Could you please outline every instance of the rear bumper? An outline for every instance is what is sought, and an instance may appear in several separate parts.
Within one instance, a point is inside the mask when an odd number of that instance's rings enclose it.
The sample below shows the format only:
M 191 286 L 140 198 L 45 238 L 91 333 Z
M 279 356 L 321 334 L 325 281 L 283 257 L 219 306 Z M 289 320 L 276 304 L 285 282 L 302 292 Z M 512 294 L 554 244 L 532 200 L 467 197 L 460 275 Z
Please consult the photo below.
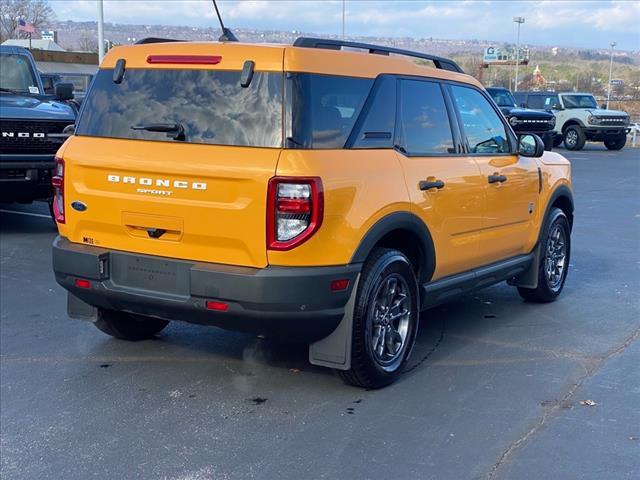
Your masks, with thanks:
M 260 269 L 194 262 L 134 254 L 72 243 L 58 236 L 53 243 L 53 266 L 57 282 L 70 292 L 69 315 L 76 318 L 95 319 L 96 308 L 109 309 L 179 321 L 216 326 L 226 329 L 268 334 L 296 340 L 314 341 L 330 334 L 340 322 L 357 276 L 361 268 L 360 264 L 326 267 L 268 267 Z M 345 291 L 335 292 L 330 291 L 330 282 L 337 279 L 349 279 L 349 286 Z M 208 300 L 228 303 L 228 310 L 224 312 L 207 310 L 204 303 Z M 78 288 L 74 282 L 78 278 L 91 280 L 91 289 Z
M 54 168 L 54 155 L 30 155 L 0 154 L 0 202 L 29 202 L 35 200 L 49 199 L 52 195 L 51 180 L 51 174 Z

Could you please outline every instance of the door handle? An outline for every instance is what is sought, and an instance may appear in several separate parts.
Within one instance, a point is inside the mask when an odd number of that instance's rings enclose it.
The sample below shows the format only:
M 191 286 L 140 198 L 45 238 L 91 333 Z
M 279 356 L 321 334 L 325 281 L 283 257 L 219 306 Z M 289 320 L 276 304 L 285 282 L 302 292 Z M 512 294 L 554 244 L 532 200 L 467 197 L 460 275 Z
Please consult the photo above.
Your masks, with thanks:
M 443 188 L 446 184 L 442 181 L 440 180 L 437 180 L 433 181 L 420 181 L 419 183 L 419 187 L 421 191 L 429 190 L 434 188 L 439 189 Z
M 507 181 L 507 177 L 503 175 L 495 174 L 488 176 L 488 182 L 489 184 L 496 183 L 502 183 Z

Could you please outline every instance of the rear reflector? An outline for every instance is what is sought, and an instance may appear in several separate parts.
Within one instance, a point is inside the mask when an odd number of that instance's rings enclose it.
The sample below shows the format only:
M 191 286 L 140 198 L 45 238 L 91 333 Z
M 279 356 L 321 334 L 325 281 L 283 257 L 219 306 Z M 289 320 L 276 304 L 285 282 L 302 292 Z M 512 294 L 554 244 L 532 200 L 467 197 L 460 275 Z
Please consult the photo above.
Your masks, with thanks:
M 206 309 L 216 311 L 225 312 L 227 311 L 229 306 L 227 303 L 217 301 L 213 301 L 207 300 L 205 304 Z
M 147 63 L 152 64 L 208 64 L 212 65 L 220 63 L 223 57 L 219 56 L 191 55 L 149 55 L 147 58 Z
M 347 289 L 349 285 L 349 279 L 337 279 L 339 280 L 335 280 L 331 281 L 330 287 L 331 291 L 342 291 Z
M 89 280 L 83 279 L 76 279 L 75 282 L 75 286 L 79 288 L 86 289 L 90 289 L 91 287 L 91 283 Z

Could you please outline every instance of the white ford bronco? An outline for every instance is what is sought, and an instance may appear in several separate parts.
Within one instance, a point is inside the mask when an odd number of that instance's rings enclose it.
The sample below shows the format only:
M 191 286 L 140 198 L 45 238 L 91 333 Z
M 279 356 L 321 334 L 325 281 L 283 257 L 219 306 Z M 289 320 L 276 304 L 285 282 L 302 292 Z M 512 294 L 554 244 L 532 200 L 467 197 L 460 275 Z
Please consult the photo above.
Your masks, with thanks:
M 563 140 L 567 150 L 582 150 L 586 141 L 602 142 L 610 150 L 619 150 L 624 147 L 629 130 L 630 118 L 626 112 L 599 108 L 593 95 L 585 93 L 529 92 L 516 92 L 516 99 L 521 106 L 533 109 L 542 109 L 552 111 L 556 117 L 555 133 L 557 134 L 554 146 L 559 146 Z

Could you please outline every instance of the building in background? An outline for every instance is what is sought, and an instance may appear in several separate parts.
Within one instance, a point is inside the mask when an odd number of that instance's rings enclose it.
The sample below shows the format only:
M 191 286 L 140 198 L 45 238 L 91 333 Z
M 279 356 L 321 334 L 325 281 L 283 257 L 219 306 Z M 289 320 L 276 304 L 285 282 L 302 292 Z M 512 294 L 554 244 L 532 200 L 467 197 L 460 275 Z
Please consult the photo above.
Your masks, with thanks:
M 2 45 L 17 46 L 28 48 L 33 50 L 37 50 L 56 51 L 63 52 L 66 50 L 52 40 L 42 38 L 44 39 L 9 39 L 3 42 Z

